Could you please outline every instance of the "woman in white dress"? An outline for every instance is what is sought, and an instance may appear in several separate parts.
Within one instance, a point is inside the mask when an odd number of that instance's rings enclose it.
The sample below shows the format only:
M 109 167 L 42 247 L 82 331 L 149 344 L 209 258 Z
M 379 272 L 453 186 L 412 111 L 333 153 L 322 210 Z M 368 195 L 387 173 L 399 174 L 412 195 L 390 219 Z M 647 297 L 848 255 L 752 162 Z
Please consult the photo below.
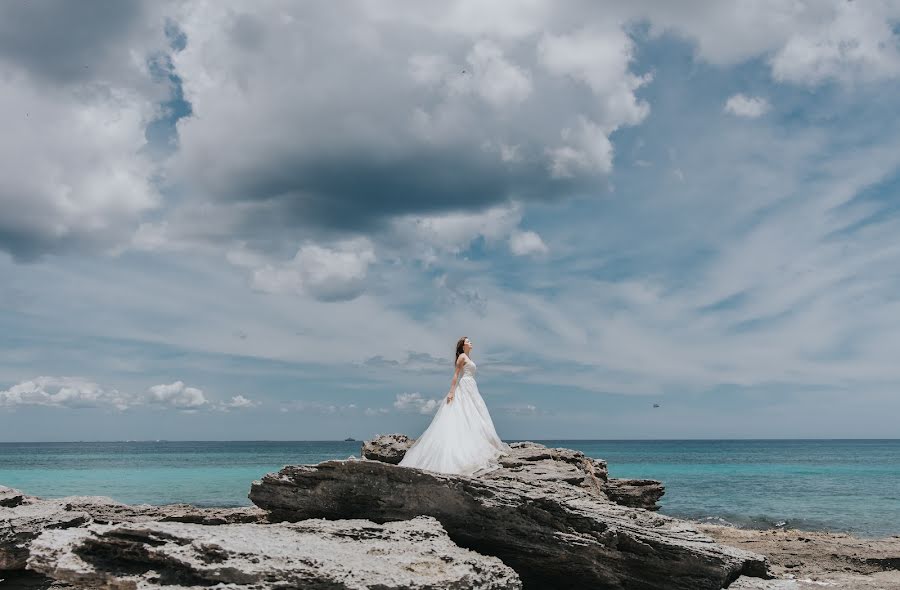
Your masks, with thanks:
M 478 390 L 475 378 L 476 364 L 468 357 L 473 347 L 470 338 L 463 337 L 457 342 L 455 369 L 450 389 L 445 402 L 440 405 L 429 427 L 406 453 L 400 465 L 444 473 L 470 475 L 498 467 L 497 458 L 509 452 L 509 448 L 498 436 L 486 406 Z

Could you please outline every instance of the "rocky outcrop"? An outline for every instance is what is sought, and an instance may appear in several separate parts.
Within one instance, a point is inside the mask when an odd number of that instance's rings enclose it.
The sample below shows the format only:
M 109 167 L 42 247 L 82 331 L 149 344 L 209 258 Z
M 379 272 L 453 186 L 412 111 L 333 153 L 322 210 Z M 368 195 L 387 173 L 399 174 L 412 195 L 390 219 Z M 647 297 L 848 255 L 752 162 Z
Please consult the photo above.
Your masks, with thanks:
M 405 455 L 407 451 L 413 444 L 415 440 L 403 434 L 389 434 L 387 435 L 381 435 L 372 440 L 366 441 L 362 444 L 361 455 L 366 459 L 379 461 L 391 464 L 399 464 Z
M 11 488 L 0 487 L 0 571 L 21 569 L 25 567 L 31 542 L 45 530 L 58 530 L 84 526 L 93 523 L 106 524 L 132 522 L 167 521 L 186 522 L 210 525 L 236 523 L 266 522 L 267 516 L 265 512 L 257 508 L 200 508 L 184 504 L 161 506 L 121 504 L 107 497 L 95 496 L 77 496 L 58 499 L 42 499 L 24 494 Z
M 56 503 L 46 503 L 19 493 L 10 492 L 6 487 L 2 497 L 7 498 L 18 496 L 20 500 L 5 503 L 0 509 L 0 571 L 24 569 L 31 543 L 44 529 L 62 529 L 81 526 L 90 522 L 90 515 L 80 510 L 68 510 Z
M 499 558 L 518 572 L 526 588 L 575 588 L 665 590 L 718 590 L 742 575 L 767 576 L 765 557 L 718 544 L 686 523 L 645 510 L 621 506 L 608 500 L 601 485 L 605 465 L 588 462 L 594 469 L 593 479 L 577 463 L 587 459 L 570 450 L 563 461 L 553 456 L 557 451 L 525 445 L 507 460 L 507 465 L 489 477 L 474 478 L 439 474 L 372 461 L 328 461 L 315 466 L 289 466 L 252 484 L 250 498 L 258 506 L 269 511 L 273 520 L 299 521 L 311 518 L 366 518 L 378 522 L 402 521 L 422 514 L 437 518 L 458 545 Z
M 657 502 L 665 493 L 664 487 L 659 481 L 643 479 L 628 479 L 610 478 L 607 482 L 604 490 L 611 501 L 625 506 L 643 508 L 654 510 L 658 508 Z
M 43 502 L 57 503 L 70 511 L 81 511 L 89 514 L 93 523 L 104 524 L 157 521 L 164 522 L 178 522 L 198 524 L 210 526 L 224 524 L 247 523 L 266 523 L 269 517 L 264 511 L 254 507 L 223 508 L 211 507 L 200 508 L 189 504 L 149 505 L 131 505 L 119 503 L 109 498 L 88 496 L 75 496 Z
M 28 497 L 23 493 L 15 489 L 0 485 L 0 508 L 4 507 L 9 508 L 17 506 L 23 503 Z
M 844 533 L 801 531 L 789 529 L 754 530 L 707 524 L 697 528 L 720 542 L 766 554 L 769 560 L 771 573 L 780 579 L 766 581 L 755 579 L 740 579 L 729 588 L 748 590 L 800 590 L 827 587 L 843 590 L 883 590 L 900 588 L 900 536 L 878 539 L 860 538 Z
M 294 524 L 233 524 L 217 526 L 152 522 L 107 526 L 99 525 L 44 534 L 33 542 L 29 567 L 53 578 L 81 585 L 115 588 L 152 588 L 169 585 L 200 589 L 219 584 L 231 589 L 308 588 L 341 589 L 465 589 L 510 590 L 522 588 L 517 574 L 498 559 L 482 556 L 454 545 L 435 518 L 420 517 L 411 520 L 380 525 L 364 520 L 323 521 L 309 520 Z
M 795 577 L 767 580 L 756 578 L 741 577 L 733 584 L 729 586 L 729 590 L 820 590 L 824 589 L 843 590 L 895 590 L 900 589 L 900 577 L 894 573 L 884 573 L 865 575 L 850 573 L 841 573 L 825 578 L 819 578 Z
M 605 500 L 609 499 L 606 490 L 609 481 L 606 461 L 586 457 L 583 452 L 561 448 L 551 448 L 532 442 L 521 442 L 510 445 L 510 453 L 499 459 L 500 468 L 484 474 L 482 478 L 499 481 L 517 481 L 535 487 L 562 485 L 572 486 Z M 656 508 L 652 504 L 647 508 Z
M 532 442 L 519 442 L 510 444 L 510 454 L 499 458 L 500 468 L 478 476 L 483 479 L 517 481 L 534 486 L 549 484 L 565 484 L 578 487 L 600 497 L 625 506 L 657 510 L 659 499 L 666 493 L 663 484 L 654 480 L 640 480 L 609 478 L 606 461 L 587 457 L 583 452 L 564 448 L 551 448 Z M 362 452 L 363 458 L 397 465 L 415 440 L 401 434 L 381 435 L 363 444 Z
M 13 571 L 0 571 L 0 587 L 4 590 L 74 590 L 76 587 L 65 582 L 54 580 L 36 572 L 28 570 L 17 570 Z M 78 590 L 95 590 L 81 586 Z
M 123 504 L 106 497 L 83 496 L 44 500 L 5 487 L 0 489 L 0 570 L 13 570 L 12 576 L 0 572 L 4 587 L 12 584 L 32 588 L 98 587 L 120 588 L 155 587 L 152 574 L 133 574 L 154 570 L 173 579 L 195 580 L 199 589 L 217 581 L 198 564 L 207 563 L 221 571 L 224 562 L 215 562 L 215 544 L 234 548 L 234 565 L 218 580 L 238 588 L 245 587 L 242 576 L 251 569 L 258 578 L 253 588 L 269 588 L 258 579 L 295 580 L 304 587 L 389 588 L 521 588 L 517 575 L 498 560 L 456 547 L 436 521 L 427 518 L 384 526 L 362 520 L 318 523 L 311 521 L 297 525 L 268 525 L 268 513 L 258 508 L 199 508 L 184 504 L 161 506 Z M 281 561 L 265 558 L 276 546 L 289 547 L 291 542 L 303 546 Z M 154 545 L 177 529 L 181 536 L 165 542 L 166 551 Z M 43 578 L 20 571 L 27 565 L 49 577 Z M 178 560 L 200 568 L 196 571 L 179 569 Z M 175 548 L 190 545 L 191 556 L 181 555 Z M 311 542 L 326 537 L 332 541 Z
M 252 484 L 250 496 L 257 508 L 198 508 L 188 505 L 130 506 L 102 497 L 71 497 L 46 501 L 0 486 L 0 570 L 19 570 L 13 577 L 41 588 L 147 588 L 175 584 L 182 588 L 262 589 L 287 586 L 317 588 L 529 588 L 583 588 L 645 590 L 712 590 L 769 576 L 763 556 L 722 545 L 687 523 L 653 512 L 665 490 L 658 481 L 610 479 L 605 461 L 587 457 L 582 452 L 526 442 L 513 444 L 496 469 L 473 477 L 444 475 L 396 466 L 414 441 L 400 434 L 366 442 L 361 453 L 367 460 L 328 461 L 315 466 L 289 466 Z M 38 578 L 20 575 L 25 564 L 50 577 Z

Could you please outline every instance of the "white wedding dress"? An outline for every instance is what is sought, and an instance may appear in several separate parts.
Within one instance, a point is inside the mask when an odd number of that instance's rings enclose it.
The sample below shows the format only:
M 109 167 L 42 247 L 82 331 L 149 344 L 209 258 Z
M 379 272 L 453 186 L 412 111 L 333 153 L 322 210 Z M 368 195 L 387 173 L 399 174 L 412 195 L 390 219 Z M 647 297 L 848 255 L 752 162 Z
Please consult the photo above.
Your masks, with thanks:
M 406 453 L 399 465 L 450 474 L 472 475 L 499 467 L 496 458 L 509 452 L 509 446 L 501 441 L 497 434 L 487 408 L 480 394 L 474 377 L 476 369 L 475 363 L 466 358 L 461 377 L 458 381 L 452 402 L 442 401 L 430 425 Z

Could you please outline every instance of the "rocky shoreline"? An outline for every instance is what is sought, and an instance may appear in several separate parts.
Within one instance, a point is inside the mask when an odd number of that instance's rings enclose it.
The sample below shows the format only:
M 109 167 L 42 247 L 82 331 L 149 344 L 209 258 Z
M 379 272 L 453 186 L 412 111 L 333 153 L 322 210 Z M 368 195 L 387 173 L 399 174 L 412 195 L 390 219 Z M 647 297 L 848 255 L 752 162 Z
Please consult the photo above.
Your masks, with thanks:
M 875 541 L 792 531 L 760 532 L 693 524 L 656 513 L 657 502 L 665 491 L 660 481 L 610 479 L 606 462 L 569 449 L 554 449 L 533 443 L 516 443 L 497 469 L 471 477 L 444 475 L 396 466 L 412 441 L 403 435 L 386 435 L 363 444 L 361 458 L 286 467 L 251 484 L 249 496 L 255 507 L 223 509 L 177 506 L 124 505 L 102 497 L 71 497 L 47 501 L 0 487 L 0 588 L 106 588 L 110 589 L 175 588 L 267 589 L 272 588 L 497 588 L 580 588 L 698 590 L 725 588 L 785 590 L 829 586 L 842 589 L 899 588 L 900 538 Z
M 743 590 L 753 589 L 766 590 L 805 590 L 815 588 L 832 588 L 836 590 L 900 590 L 900 535 L 882 539 L 865 539 L 842 533 L 815 532 L 787 529 L 751 530 L 715 525 L 697 525 L 700 530 L 722 543 L 764 554 L 768 557 L 770 570 L 777 579 L 769 581 L 747 579 L 733 587 Z

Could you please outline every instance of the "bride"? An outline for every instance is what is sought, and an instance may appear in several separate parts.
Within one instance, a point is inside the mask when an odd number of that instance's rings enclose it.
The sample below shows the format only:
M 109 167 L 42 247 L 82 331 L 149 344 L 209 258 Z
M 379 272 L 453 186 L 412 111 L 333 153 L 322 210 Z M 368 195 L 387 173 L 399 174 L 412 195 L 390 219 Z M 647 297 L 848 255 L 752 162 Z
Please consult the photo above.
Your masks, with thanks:
M 470 475 L 497 467 L 497 458 L 509 452 L 509 448 L 498 436 L 486 406 L 480 394 L 474 377 L 477 365 L 468 357 L 473 347 L 470 338 L 463 337 L 457 342 L 455 370 L 450 390 L 444 403 L 440 405 L 429 427 L 406 453 L 399 465 L 444 473 Z

